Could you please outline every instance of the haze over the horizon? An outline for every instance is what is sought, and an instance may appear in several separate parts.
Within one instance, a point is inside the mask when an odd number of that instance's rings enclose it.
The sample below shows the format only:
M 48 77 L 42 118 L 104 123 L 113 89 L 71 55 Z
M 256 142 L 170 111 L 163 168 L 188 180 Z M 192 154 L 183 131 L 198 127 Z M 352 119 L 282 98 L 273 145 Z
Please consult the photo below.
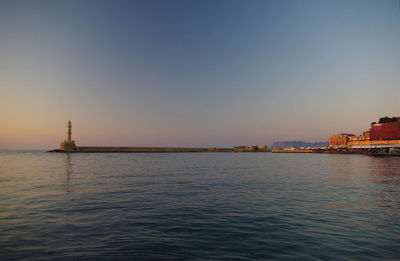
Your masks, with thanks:
M 400 116 L 400 2 L 396 0 L 325 1 L 321 0 L 287 1 L 29 1 L 0 1 L 0 149 L 55 148 L 65 137 L 67 121 L 71 119 L 73 139 L 80 145 L 165 146 L 231 146 L 245 144 L 271 144 L 277 140 L 327 141 L 330 135 L 339 132 L 360 134 L 382 116 Z

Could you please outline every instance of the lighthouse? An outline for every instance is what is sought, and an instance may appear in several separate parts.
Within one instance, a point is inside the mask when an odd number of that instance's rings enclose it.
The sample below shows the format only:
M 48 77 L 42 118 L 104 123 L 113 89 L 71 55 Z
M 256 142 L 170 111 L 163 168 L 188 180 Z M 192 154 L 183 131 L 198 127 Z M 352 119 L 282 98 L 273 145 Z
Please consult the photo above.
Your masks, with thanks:
M 71 152 L 76 150 L 76 146 L 74 140 L 71 139 L 72 131 L 71 132 L 72 126 L 71 122 L 69 119 L 67 126 L 67 140 L 64 140 L 60 145 L 60 150 L 66 151 L 67 152 Z
M 71 131 L 72 125 L 70 119 L 68 122 L 67 128 L 68 126 L 67 139 L 68 143 L 71 143 L 71 136 L 72 132 Z

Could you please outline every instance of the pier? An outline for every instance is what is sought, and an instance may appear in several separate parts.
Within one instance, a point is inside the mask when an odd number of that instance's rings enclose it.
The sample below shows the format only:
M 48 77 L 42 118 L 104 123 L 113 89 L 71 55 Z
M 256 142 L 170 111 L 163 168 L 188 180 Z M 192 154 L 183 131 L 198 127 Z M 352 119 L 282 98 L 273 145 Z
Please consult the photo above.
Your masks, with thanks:
M 238 146 L 230 148 L 224 148 L 210 147 L 206 148 L 202 147 L 119 147 L 97 146 L 76 146 L 75 142 L 72 138 L 72 126 L 71 121 L 68 121 L 67 128 L 67 139 L 60 143 L 59 149 L 50 150 L 49 152 L 72 153 L 177 153 L 200 152 L 267 152 L 267 145 Z

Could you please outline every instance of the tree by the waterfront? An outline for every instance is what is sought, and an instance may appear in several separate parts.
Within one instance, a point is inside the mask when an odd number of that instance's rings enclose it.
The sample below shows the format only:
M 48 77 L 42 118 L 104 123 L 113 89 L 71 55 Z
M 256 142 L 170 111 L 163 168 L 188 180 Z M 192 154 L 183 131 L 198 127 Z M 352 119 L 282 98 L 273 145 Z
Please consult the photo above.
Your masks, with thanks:
M 396 117 L 390 117 L 384 116 L 386 117 L 383 117 L 379 119 L 379 123 L 384 123 L 393 122 L 397 122 L 398 120 L 398 118 Z

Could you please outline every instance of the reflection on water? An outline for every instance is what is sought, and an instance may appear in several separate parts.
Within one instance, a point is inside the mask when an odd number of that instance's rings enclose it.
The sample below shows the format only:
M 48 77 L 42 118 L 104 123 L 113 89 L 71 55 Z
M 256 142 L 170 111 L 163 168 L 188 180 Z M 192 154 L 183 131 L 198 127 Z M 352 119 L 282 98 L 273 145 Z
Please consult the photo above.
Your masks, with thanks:
M 357 200 L 356 194 L 351 197 L 346 197 L 342 200 L 330 203 L 332 207 L 341 208 L 351 208 L 366 209 L 378 207 L 393 207 L 398 208 L 400 200 L 399 196 L 400 178 L 400 158 L 377 158 L 365 156 L 353 155 L 332 155 L 329 158 L 330 181 L 337 186 L 352 188 L 348 193 L 354 193 L 354 191 L 365 191 L 361 198 Z
M 0 259 L 147 259 L 286 259 L 293 257 L 304 259 L 398 259 L 400 224 L 400 158 L 374 158 L 357 155 L 349 155 L 246 153 L 127 154 L 67 154 L 32 152 L 0 152 Z
M 333 174 L 332 179 L 333 182 L 348 182 L 348 181 L 368 184 L 372 182 L 377 184 L 384 183 L 389 183 L 394 186 L 398 187 L 400 184 L 400 158 L 377 158 L 365 156 L 359 156 L 353 157 L 349 155 L 333 155 L 329 160 L 330 173 Z M 369 179 L 368 181 L 364 179 L 365 177 Z
M 375 178 L 374 182 L 379 183 L 389 183 L 394 186 L 399 186 L 400 184 L 400 158 L 376 158 L 375 160 L 371 161 L 371 170 L 373 170 L 371 174 L 375 173 L 374 178 Z
M 71 154 L 69 153 L 65 153 L 66 163 L 66 168 L 65 176 L 66 176 L 64 185 L 66 193 L 67 192 L 71 192 L 71 186 L 70 182 L 71 176 L 73 172 L 73 167 L 71 158 Z
M 387 158 L 379 158 L 372 161 L 371 167 L 372 171 L 370 172 L 373 183 L 377 185 L 378 189 L 377 188 L 376 193 L 380 207 L 389 208 L 400 209 L 400 193 L 399 189 L 400 185 L 400 158 L 391 159 Z M 396 222 L 400 216 L 396 211 L 392 216 L 387 217 L 393 219 L 397 219 Z

